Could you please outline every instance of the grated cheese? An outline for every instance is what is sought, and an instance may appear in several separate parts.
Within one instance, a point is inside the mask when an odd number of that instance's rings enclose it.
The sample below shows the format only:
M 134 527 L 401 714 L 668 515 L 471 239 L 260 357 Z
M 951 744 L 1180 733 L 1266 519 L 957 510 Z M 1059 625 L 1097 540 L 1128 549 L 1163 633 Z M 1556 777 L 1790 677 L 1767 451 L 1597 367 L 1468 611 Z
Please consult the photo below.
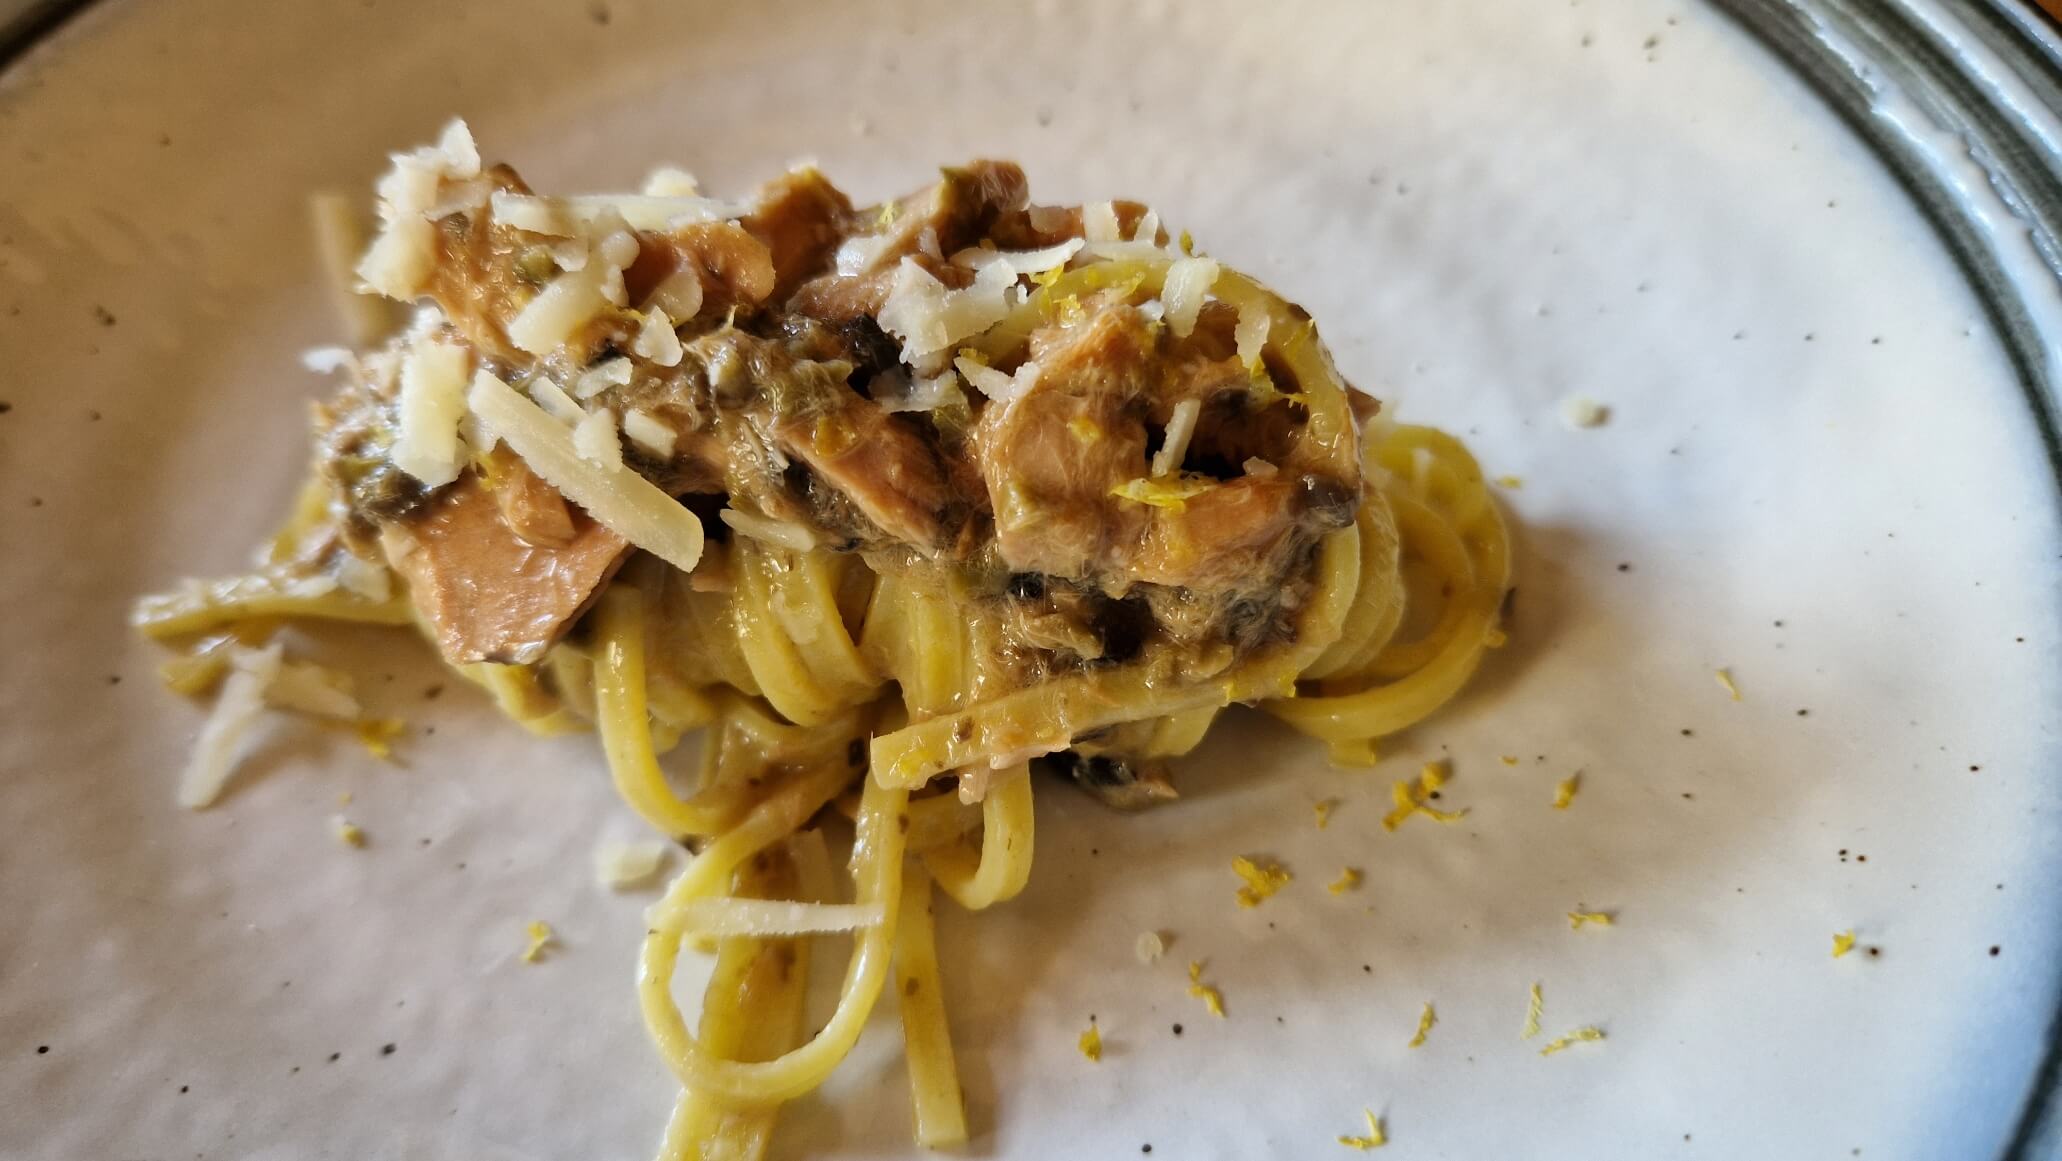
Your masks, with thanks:
M 661 871 L 667 859 L 670 844 L 655 839 L 629 842 L 607 842 L 597 848 L 594 856 L 596 875 L 601 884 L 615 890 L 632 889 L 646 884 Z
M 556 942 L 555 932 L 547 922 L 540 920 L 533 920 L 526 925 L 527 945 L 519 956 L 525 963 L 536 963 L 540 961 L 547 946 Z
M 1243 908 L 1257 907 L 1264 900 L 1271 897 L 1292 880 L 1292 873 L 1271 860 L 1263 864 L 1241 855 L 1233 860 L 1232 867 L 1245 884 L 1236 892 L 1237 903 Z
M 1007 316 L 1011 308 L 1007 291 L 1015 286 L 1017 274 L 1004 263 L 992 263 L 978 271 L 973 284 L 963 289 L 949 289 L 912 258 L 902 258 L 888 293 L 876 317 L 880 326 L 903 343 L 902 360 L 913 365 L 987 329 Z
M 1327 889 L 1331 894 L 1340 895 L 1355 888 L 1361 883 L 1363 876 L 1362 872 L 1357 868 L 1348 866 L 1342 868 L 1339 877 L 1327 885 Z
M 573 429 L 572 440 L 575 449 L 581 458 L 597 466 L 607 469 L 619 469 L 623 467 L 620 439 L 612 409 L 603 406 L 587 414 Z
M 1856 944 L 1856 936 L 1854 931 L 1851 929 L 1843 932 L 1837 933 L 1833 936 L 1833 944 L 1832 957 L 1838 959 L 1852 951 Z
M 570 338 L 578 330 L 612 305 L 602 291 L 607 274 L 614 273 L 620 278 L 620 272 L 604 263 L 590 263 L 577 270 L 569 270 L 557 276 L 523 307 L 507 325 L 506 332 L 511 343 L 524 352 L 540 356 L 547 355 Z
M 1240 306 L 1234 333 L 1237 354 L 1242 364 L 1250 371 L 1258 371 L 1261 367 L 1262 354 L 1272 326 L 1272 315 L 1266 308 L 1254 303 L 1247 303 Z
M 1552 1040 L 1540 1050 L 1540 1055 L 1545 1056 L 1552 1055 L 1578 1043 L 1595 1042 L 1605 1039 L 1605 1034 L 1601 1029 L 1591 1026 L 1577 1029 Z
M 416 342 L 409 350 L 401 366 L 398 404 L 398 432 L 391 455 L 396 466 L 428 487 L 437 488 L 456 479 L 463 465 L 459 440 L 459 423 L 465 413 L 464 394 L 471 357 L 465 347 L 434 340 Z
M 232 647 L 229 652 L 230 670 L 179 780 L 178 799 L 181 805 L 196 809 L 212 804 L 220 796 L 236 766 L 244 741 L 265 711 L 265 691 L 282 668 L 283 646 L 277 643 L 256 650 Z
M 1363 1109 L 1368 1131 L 1364 1136 L 1339 1135 L 1336 1139 L 1340 1145 L 1364 1151 L 1380 1147 L 1388 1144 L 1381 1120 L 1371 1110 Z
M 1429 1032 L 1435 1025 L 1437 1021 L 1436 1013 L 1432 1003 L 1428 1001 L 1424 1004 L 1415 1033 L 1408 1043 L 1407 1047 L 1414 1048 L 1422 1046 L 1426 1041 Z
M 1166 308 L 1166 322 L 1177 337 L 1188 337 L 1193 331 L 1201 309 L 1220 272 L 1219 266 L 1213 259 L 1183 257 L 1168 265 L 1161 294 Z
M 344 720 L 356 719 L 361 712 L 359 704 L 349 691 L 350 678 L 346 675 L 309 662 L 283 661 L 277 673 L 265 689 L 265 700 L 269 706 L 317 717 Z
M 564 427 L 489 372 L 478 371 L 468 394 L 468 405 L 517 453 L 531 470 L 598 521 L 635 545 L 689 573 L 702 555 L 703 535 L 699 519 L 692 512 L 626 466 L 603 467 L 581 457 Z
M 1580 786 L 1580 773 L 1558 781 L 1552 803 L 1553 808 L 1557 810 L 1566 810 L 1572 802 Z
M 580 400 L 589 400 L 613 386 L 624 386 L 631 382 L 634 366 L 628 357 L 617 356 L 598 363 L 581 372 L 574 380 L 571 397 Z M 560 409 L 540 398 L 539 401 L 563 420 L 576 423 L 579 416 L 560 413 Z
M 1521 1039 L 1528 1039 L 1537 1035 L 1541 1029 L 1540 1019 L 1543 1014 L 1543 995 L 1541 983 L 1535 982 L 1531 987 L 1526 1018 L 1521 1033 Z
M 676 454 L 678 434 L 674 429 L 644 410 L 632 408 L 624 414 L 622 425 L 624 434 L 639 448 L 657 459 L 670 462 Z
M 648 310 L 638 333 L 632 341 L 632 352 L 662 367 L 675 367 L 681 362 L 683 350 L 673 323 L 664 309 L 655 305 Z
M 1099 1062 L 1102 1055 L 1102 1040 L 1097 1026 L 1092 1019 L 1088 1027 L 1078 1038 L 1079 1052 L 1091 1062 Z
M 1135 943 L 1134 951 L 1140 963 L 1147 964 L 1157 961 L 1164 953 L 1166 948 L 1166 939 L 1162 934 L 1156 931 L 1141 932 Z
M 367 289 L 393 299 L 406 301 L 414 297 L 427 280 L 435 264 L 434 225 L 417 213 L 388 222 L 356 267 L 355 273 Z
M 640 190 L 641 194 L 651 197 L 691 198 L 699 195 L 699 184 L 693 174 L 677 166 L 666 165 L 654 168 L 646 178 Z
M 725 525 L 742 535 L 799 552 L 807 552 L 819 546 L 820 542 L 816 534 L 805 526 L 780 521 L 737 509 L 726 508 L 719 511 L 719 517 Z
M 1121 227 L 1113 202 L 1103 201 L 1082 206 L 1082 221 L 1085 240 L 1092 243 L 1105 243 L 1121 241 Z
M 1175 405 L 1166 426 L 1162 445 L 1151 460 L 1151 475 L 1156 478 L 1171 476 L 1179 472 L 1194 434 L 1200 413 L 1201 401 L 1193 398 L 1183 400 Z
M 1587 429 L 1603 425 L 1609 418 L 1609 409 L 1596 401 L 1583 396 L 1571 396 L 1564 399 L 1559 406 L 1561 418 L 1570 428 Z

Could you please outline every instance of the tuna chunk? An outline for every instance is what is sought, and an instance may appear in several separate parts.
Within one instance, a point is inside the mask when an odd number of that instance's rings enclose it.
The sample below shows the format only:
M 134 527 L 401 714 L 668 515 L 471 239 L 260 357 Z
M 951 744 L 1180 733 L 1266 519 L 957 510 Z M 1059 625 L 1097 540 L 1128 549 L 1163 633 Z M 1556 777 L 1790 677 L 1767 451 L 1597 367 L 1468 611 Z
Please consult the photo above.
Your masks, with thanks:
M 627 542 L 574 508 L 572 537 L 561 547 L 544 547 L 526 541 L 508 523 L 494 494 L 469 473 L 408 519 L 384 526 L 380 541 L 389 565 L 406 580 L 411 599 L 450 663 L 494 662 L 521 664 L 536 662 L 567 630 L 628 554 Z

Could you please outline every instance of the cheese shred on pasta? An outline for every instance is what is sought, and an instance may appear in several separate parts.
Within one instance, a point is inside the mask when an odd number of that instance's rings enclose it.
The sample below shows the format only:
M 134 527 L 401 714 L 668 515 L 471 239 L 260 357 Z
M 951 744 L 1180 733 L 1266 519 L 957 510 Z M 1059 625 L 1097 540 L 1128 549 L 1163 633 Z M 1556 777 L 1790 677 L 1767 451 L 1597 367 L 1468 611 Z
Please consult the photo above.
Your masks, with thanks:
M 1174 798 L 1171 769 L 1231 703 L 1256 706 L 1323 743 L 1337 765 L 1371 765 L 1377 740 L 1419 723 L 1459 692 L 1502 633 L 1511 557 L 1502 517 L 1477 462 L 1448 434 L 1395 422 L 1343 382 L 1305 313 L 1248 277 L 1167 238 L 1156 212 L 1129 202 L 1033 207 L 1020 169 L 975 161 L 911 197 L 859 209 L 811 167 L 789 171 L 747 202 L 714 201 L 673 175 L 640 196 L 549 197 L 481 158 L 462 122 L 435 144 L 399 156 L 379 186 L 381 231 L 356 269 L 367 287 L 417 306 L 407 332 L 321 362 L 345 382 L 316 412 L 316 468 L 256 573 L 139 602 L 135 625 L 188 651 L 167 670 L 176 689 L 223 692 L 180 791 L 191 806 L 215 801 L 265 704 L 337 719 L 385 758 L 401 725 L 362 717 L 343 688 L 311 688 L 272 635 L 283 618 L 415 626 L 508 716 L 536 735 L 594 731 L 617 793 L 656 837 L 696 851 L 647 913 L 636 1000 L 656 1051 L 682 1088 L 659 1153 L 664 1161 L 762 1156 L 784 1104 L 818 1087 L 851 1051 L 885 995 L 898 1011 L 919 1144 L 951 1148 L 969 1139 L 962 1092 L 932 914 L 942 899 L 970 912 L 1009 902 L 1033 871 L 1035 767 L 1126 809 Z M 1444 766 L 1397 784 L 1387 826 L 1466 815 L 1437 806 Z M 657 872 L 668 848 L 613 845 L 596 856 L 603 882 L 628 887 Z M 1239 857 L 1237 902 L 1255 907 L 1292 880 L 1277 862 Z M 676 980 L 684 953 L 715 955 L 697 1014 L 684 1011 Z M 1195 961 L 1187 989 L 1215 1017 L 1226 1007 Z M 536 963 L 556 941 L 538 920 L 518 955 Z M 848 946 L 843 963 L 813 963 L 812 947 L 831 933 Z M 835 1008 L 808 1011 L 811 977 L 835 982 Z M 1373 1113 L 1352 1147 L 1384 1143 Z M 1078 1047 L 1096 1061 L 1102 1034 L 1092 1022 Z M 1328 888 L 1337 895 L 1361 882 L 1349 867 Z M 701 730 L 692 763 L 670 752 Z

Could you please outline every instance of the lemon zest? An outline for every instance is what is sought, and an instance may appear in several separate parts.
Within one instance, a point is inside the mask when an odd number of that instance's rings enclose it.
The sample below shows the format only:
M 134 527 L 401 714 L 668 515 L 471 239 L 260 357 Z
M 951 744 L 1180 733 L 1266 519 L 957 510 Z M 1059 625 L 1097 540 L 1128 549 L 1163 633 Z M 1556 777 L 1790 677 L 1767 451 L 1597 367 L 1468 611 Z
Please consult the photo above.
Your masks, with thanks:
M 1433 1028 L 1437 1021 L 1434 1005 L 1429 1001 L 1424 1004 L 1415 1033 L 1408 1043 L 1408 1047 L 1415 1048 L 1422 1046 L 1426 1041 L 1429 1031 Z
M 1837 959 L 1851 952 L 1856 945 L 1856 939 L 1855 932 L 1852 929 L 1838 933 L 1833 936 L 1833 944 L 1832 957 Z
M 540 920 L 533 920 L 526 927 L 527 945 L 519 956 L 526 964 L 539 962 L 547 946 L 555 942 L 556 937 L 552 928 L 547 922 Z
M 1541 1049 L 1540 1055 L 1545 1056 L 1552 1055 L 1578 1043 L 1601 1041 L 1605 1038 L 1605 1033 L 1597 1027 L 1587 1026 L 1555 1038 Z
M 1216 1017 L 1223 1019 L 1226 1015 L 1221 994 L 1216 987 L 1202 983 L 1203 961 L 1191 961 L 1188 970 L 1190 982 L 1188 994 L 1203 1001 L 1207 1010 Z
M 1528 1039 L 1538 1035 L 1541 1029 L 1540 1019 L 1543 1014 L 1543 998 L 1542 985 L 1535 981 L 1530 990 L 1527 1013 L 1521 1033 L 1521 1039 Z
M 1289 871 L 1272 861 L 1262 864 L 1243 856 L 1233 859 L 1232 868 L 1246 884 L 1238 889 L 1236 897 L 1240 907 L 1253 908 L 1276 893 L 1294 878 Z
M 1078 1042 L 1078 1048 L 1082 1055 L 1092 1062 L 1099 1062 L 1102 1056 L 1102 1040 L 1097 1026 L 1092 1019 L 1087 1029 L 1081 1033 Z
M 1586 924 L 1592 924 L 1605 927 L 1613 926 L 1616 918 L 1609 912 L 1577 910 L 1566 913 L 1572 930 L 1578 930 Z
M 1338 878 L 1326 886 L 1327 890 L 1334 895 L 1342 895 L 1347 891 L 1355 888 L 1361 883 L 1363 875 L 1360 869 L 1349 866 L 1343 867 Z
M 1580 773 L 1561 780 L 1557 783 L 1552 805 L 1555 810 L 1567 810 L 1580 788 Z
M 1380 1118 L 1370 1110 L 1363 1109 L 1368 1129 L 1367 1135 L 1361 1136 L 1338 1135 L 1337 1140 L 1340 1145 L 1364 1151 L 1387 1145 L 1387 1139 Z

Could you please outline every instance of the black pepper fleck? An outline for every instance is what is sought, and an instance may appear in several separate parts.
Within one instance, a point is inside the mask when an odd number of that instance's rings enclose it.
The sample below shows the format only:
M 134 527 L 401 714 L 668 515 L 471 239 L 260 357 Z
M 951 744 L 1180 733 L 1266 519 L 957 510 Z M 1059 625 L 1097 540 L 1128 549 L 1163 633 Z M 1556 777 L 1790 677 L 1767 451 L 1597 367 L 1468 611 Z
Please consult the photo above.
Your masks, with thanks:
M 389 1042 L 383 1045 L 380 1051 L 382 1056 L 390 1056 L 394 1054 L 397 1048 L 397 1044 Z
M 189 1093 L 189 1085 L 181 1085 L 178 1091 L 182 1094 Z
M 117 321 L 115 316 L 103 306 L 96 305 L 93 309 L 96 320 L 104 327 L 112 327 L 116 325 Z
M 2001 949 L 2000 945 L 1994 945 L 1989 948 L 1988 954 L 1992 957 L 1996 957 L 2000 955 Z
M 5 414 L 12 410 L 12 406 L 11 402 L 4 401 L 0 401 L 0 414 Z
M 1183 1025 L 1179 1023 L 1172 1024 L 1172 1035 L 1179 1036 L 1183 1034 Z
M 1617 571 L 1621 573 L 1626 573 L 1632 571 L 1632 565 L 1627 562 L 1619 562 L 1616 567 Z
M 1810 711 L 1806 708 L 1799 708 L 1796 712 L 1796 716 L 1803 717 L 1809 716 Z
M 50 1053 L 50 1045 L 39 1045 L 36 1050 L 37 1054 L 41 1055 Z
M 327 1059 L 329 1063 L 334 1063 L 340 1060 L 341 1054 L 340 1052 L 332 1052 Z
M 610 23 L 613 15 L 607 5 L 596 3 L 589 8 L 590 19 L 598 26 L 607 27 Z

